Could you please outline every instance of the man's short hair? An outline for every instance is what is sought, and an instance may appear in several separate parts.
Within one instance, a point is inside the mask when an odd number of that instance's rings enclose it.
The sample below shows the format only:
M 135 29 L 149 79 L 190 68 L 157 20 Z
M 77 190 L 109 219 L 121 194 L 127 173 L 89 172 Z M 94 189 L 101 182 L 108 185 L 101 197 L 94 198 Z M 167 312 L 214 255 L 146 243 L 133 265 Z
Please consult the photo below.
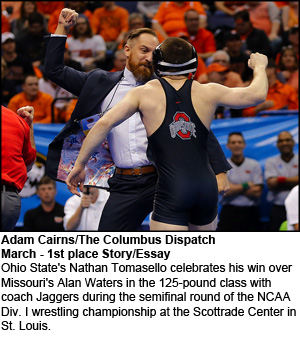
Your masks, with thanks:
M 244 142 L 245 142 L 245 139 L 242 133 L 243 132 L 233 131 L 235 132 L 230 132 L 228 135 L 227 143 L 228 143 L 231 136 L 236 135 L 241 136 Z
M 128 20 L 130 22 L 135 19 L 137 18 L 143 20 L 145 23 L 145 20 L 143 14 L 136 12 L 134 12 L 130 14 Z
M 43 15 L 38 12 L 32 12 L 34 13 L 30 13 L 28 17 L 28 21 L 29 25 L 31 25 L 35 23 L 41 23 L 39 24 L 44 25 L 44 19 Z
M 186 10 L 184 14 L 184 20 L 187 20 L 187 13 L 191 12 L 195 12 L 199 17 L 199 14 L 195 9 L 191 8 L 187 10 Z
M 192 59 L 193 57 L 193 48 L 191 44 L 183 39 L 175 37 L 170 37 L 165 40 L 164 41 L 160 48 L 162 52 L 164 61 L 173 64 L 181 64 L 186 62 Z
M 25 83 L 28 77 L 36 77 L 37 79 L 37 75 L 34 73 L 27 73 L 25 74 L 24 75 L 22 80 L 22 84 L 26 84 Z
M 234 14 L 234 20 L 240 19 L 244 22 L 250 22 L 250 16 L 248 11 L 246 10 L 241 10 Z
M 52 184 L 56 190 L 56 182 L 54 180 L 47 176 L 43 176 L 39 182 L 37 184 L 37 190 L 41 185 Z
M 142 34 L 150 34 L 157 38 L 157 36 L 155 32 L 152 29 L 148 28 L 139 28 L 130 32 L 127 38 L 126 43 L 127 43 L 137 38 Z

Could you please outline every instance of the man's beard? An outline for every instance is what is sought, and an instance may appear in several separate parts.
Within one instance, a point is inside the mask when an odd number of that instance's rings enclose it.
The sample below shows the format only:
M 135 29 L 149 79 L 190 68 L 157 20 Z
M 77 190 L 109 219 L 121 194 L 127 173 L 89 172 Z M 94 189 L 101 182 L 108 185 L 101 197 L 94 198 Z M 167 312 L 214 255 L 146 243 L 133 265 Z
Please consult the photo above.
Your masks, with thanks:
M 152 64 L 139 64 L 135 63 L 132 59 L 132 57 L 130 54 L 128 62 L 129 68 L 129 69 L 133 74 L 135 78 L 138 82 L 146 82 L 151 79 L 151 78 L 153 75 L 153 68 Z

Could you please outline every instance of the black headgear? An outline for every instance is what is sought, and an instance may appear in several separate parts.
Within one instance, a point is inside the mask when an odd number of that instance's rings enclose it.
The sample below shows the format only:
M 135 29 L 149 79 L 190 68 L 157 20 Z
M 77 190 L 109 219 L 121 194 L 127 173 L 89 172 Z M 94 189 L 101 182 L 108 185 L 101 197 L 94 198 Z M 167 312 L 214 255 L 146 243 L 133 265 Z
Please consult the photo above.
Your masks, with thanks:
M 188 61 L 184 63 L 178 64 L 174 64 L 167 62 L 165 62 L 162 53 L 160 46 L 161 47 L 162 43 L 160 43 L 153 52 L 153 64 L 154 70 L 157 76 L 162 77 L 160 76 L 171 75 L 183 75 L 187 74 L 192 73 L 194 77 L 196 72 L 198 64 L 198 58 L 197 53 L 193 45 L 191 45 L 192 49 L 192 58 Z M 175 69 L 173 68 L 179 69 L 176 71 L 168 71 L 171 69 Z

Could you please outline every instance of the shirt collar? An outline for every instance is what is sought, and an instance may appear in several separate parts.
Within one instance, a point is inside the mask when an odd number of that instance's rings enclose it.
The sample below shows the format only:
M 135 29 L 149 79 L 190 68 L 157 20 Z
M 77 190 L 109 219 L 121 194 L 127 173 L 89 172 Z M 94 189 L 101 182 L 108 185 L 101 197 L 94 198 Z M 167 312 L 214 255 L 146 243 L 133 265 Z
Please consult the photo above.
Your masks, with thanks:
M 132 72 L 125 67 L 124 72 L 124 79 L 131 85 L 136 86 L 140 84 L 140 83 L 137 82 Z

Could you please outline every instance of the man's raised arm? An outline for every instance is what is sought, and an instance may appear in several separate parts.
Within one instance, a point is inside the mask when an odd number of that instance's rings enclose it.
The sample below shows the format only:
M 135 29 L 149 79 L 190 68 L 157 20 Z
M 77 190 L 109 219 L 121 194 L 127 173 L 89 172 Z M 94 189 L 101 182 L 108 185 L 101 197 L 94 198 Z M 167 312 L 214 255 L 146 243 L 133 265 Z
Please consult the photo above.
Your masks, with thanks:
M 267 75 L 265 70 L 268 62 L 268 58 L 264 55 L 259 53 L 252 53 L 248 61 L 248 65 L 253 71 L 253 79 L 250 85 L 247 87 L 230 88 L 213 83 L 207 85 L 211 87 L 210 96 L 216 105 L 223 105 L 232 108 L 244 108 L 257 105 L 265 101 L 268 91 L 268 82 Z
M 58 20 L 58 24 L 55 33 L 48 39 L 45 58 L 44 70 L 46 77 L 61 87 L 79 97 L 82 87 L 83 87 L 88 76 L 87 73 L 78 71 L 64 65 L 64 57 L 65 45 L 69 29 L 76 23 L 78 15 L 73 9 L 64 8 L 61 12 Z

